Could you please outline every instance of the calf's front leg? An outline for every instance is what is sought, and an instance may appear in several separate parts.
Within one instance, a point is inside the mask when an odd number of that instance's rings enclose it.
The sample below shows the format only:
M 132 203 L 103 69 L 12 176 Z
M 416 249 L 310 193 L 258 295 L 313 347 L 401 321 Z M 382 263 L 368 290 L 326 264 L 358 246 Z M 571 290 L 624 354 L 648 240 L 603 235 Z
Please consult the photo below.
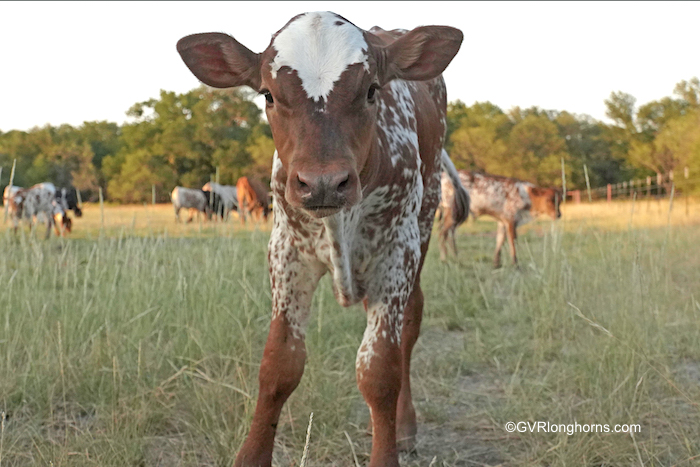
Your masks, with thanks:
M 274 441 L 277 426 L 281 411 L 285 402 L 300 382 L 303 373 L 306 355 L 305 346 L 305 329 L 313 293 L 323 272 L 316 264 L 304 264 L 299 260 L 297 251 L 283 241 L 276 244 L 284 250 L 272 249 L 269 256 L 272 291 L 272 318 L 259 372 L 259 393 L 250 431 L 233 465 L 237 467 L 271 467 Z

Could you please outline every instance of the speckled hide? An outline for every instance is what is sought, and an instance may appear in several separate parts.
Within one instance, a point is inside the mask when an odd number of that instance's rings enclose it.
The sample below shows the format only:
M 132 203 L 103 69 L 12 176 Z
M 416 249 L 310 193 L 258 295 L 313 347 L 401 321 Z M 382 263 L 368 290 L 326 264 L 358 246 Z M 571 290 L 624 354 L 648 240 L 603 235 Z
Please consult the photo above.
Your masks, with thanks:
M 61 198 L 56 196 L 57 192 L 55 186 L 51 183 L 41 183 L 26 189 L 19 188 L 9 195 L 8 202 L 8 213 L 13 223 L 14 232 L 17 232 L 20 221 L 24 219 L 31 226 L 35 219 L 47 222 L 46 239 L 50 236 L 51 228 L 55 226 L 57 235 L 62 235 L 66 230 L 70 232 L 70 222 L 66 215 L 66 209 L 62 206 Z M 61 220 L 60 225 L 55 223 L 57 218 Z
M 517 237 L 517 227 L 528 222 L 538 215 L 548 215 L 554 220 L 562 216 L 559 210 L 560 194 L 556 189 L 538 187 L 531 183 L 512 178 L 466 171 L 459 171 L 460 183 L 470 194 L 470 210 L 474 218 L 484 215 L 489 215 L 498 221 L 496 250 L 494 256 L 494 267 L 500 267 L 500 252 L 506 236 L 508 238 L 513 265 L 517 265 L 517 257 L 515 247 L 515 241 Z M 455 256 L 456 250 L 454 231 L 458 225 L 450 221 L 449 213 L 452 208 L 452 200 L 449 196 L 454 186 L 447 174 L 443 173 L 441 182 L 443 193 L 440 206 L 443 216 L 441 220 L 439 238 L 441 257 L 445 261 L 447 254 L 447 243 L 451 241 Z
M 215 33 L 190 35 L 178 42 L 178 50 L 190 70 L 207 85 L 222 87 L 248 85 L 265 96 L 267 113 L 276 146 L 271 179 L 274 220 L 268 254 L 272 292 L 272 320 L 260 370 L 260 390 L 250 432 L 237 457 L 235 466 L 270 466 L 276 427 L 282 405 L 301 380 L 306 352 L 304 343 L 312 296 L 322 275 L 330 273 L 336 300 L 344 307 L 362 302 L 367 314 L 367 325 L 356 361 L 357 384 L 371 410 L 373 443 L 369 466 L 398 466 L 398 449 L 413 449 L 417 429 L 410 389 L 410 355 L 419 333 L 423 302 L 419 278 L 440 196 L 440 178 L 446 122 L 446 90 L 441 74 L 458 51 L 463 36 L 459 30 L 443 26 L 426 26 L 407 31 L 362 30 L 335 13 L 317 12 L 298 15 L 272 37 L 270 45 L 260 55 L 252 52 L 227 35 Z
M 180 222 L 180 210 L 185 209 L 189 211 L 189 215 L 188 222 L 192 222 L 194 214 L 204 213 L 207 215 L 211 215 L 211 209 L 209 200 L 204 190 L 200 189 L 194 189 L 178 186 L 173 189 L 171 193 L 171 201 L 173 206 L 176 219 L 176 222 Z

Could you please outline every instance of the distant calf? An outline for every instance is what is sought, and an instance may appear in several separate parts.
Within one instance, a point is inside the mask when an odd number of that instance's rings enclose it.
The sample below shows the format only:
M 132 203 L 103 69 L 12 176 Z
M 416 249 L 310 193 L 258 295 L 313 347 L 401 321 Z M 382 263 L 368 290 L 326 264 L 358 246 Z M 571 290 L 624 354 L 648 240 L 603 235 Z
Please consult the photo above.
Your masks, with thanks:
M 512 262 L 517 266 L 517 258 L 515 244 L 517 227 L 528 222 L 538 215 L 549 215 L 553 220 L 561 217 L 559 206 L 561 195 L 556 189 L 538 187 L 530 183 L 511 178 L 465 171 L 461 170 L 459 174 L 460 181 L 470 196 L 470 210 L 475 219 L 483 214 L 494 217 L 498 222 L 496 248 L 493 261 L 495 269 L 501 266 L 500 254 L 505 238 L 508 237 Z M 453 186 L 447 174 L 442 173 L 442 187 L 441 214 L 439 240 L 441 260 L 445 260 L 447 253 L 447 242 L 451 243 L 454 254 L 456 255 L 455 230 L 458 225 L 452 221 L 451 211 Z
M 255 179 L 244 176 L 238 179 L 236 188 L 238 193 L 238 209 L 239 217 L 244 225 L 247 214 L 259 221 L 261 217 L 266 221 L 270 211 L 270 196 L 268 191 L 261 182 Z
M 214 194 L 215 198 L 212 200 L 212 193 L 204 190 L 186 188 L 178 186 L 174 188 L 171 194 L 171 199 L 175 213 L 176 221 L 180 223 L 179 211 L 184 208 L 189 210 L 189 218 L 187 222 L 192 222 L 195 213 L 203 212 L 210 220 L 213 212 L 217 211 L 220 203 L 219 198 Z
M 41 183 L 34 186 L 28 189 L 19 189 L 8 196 L 8 211 L 13 223 L 14 231 L 17 232 L 20 221 L 24 220 L 32 226 L 34 219 L 41 220 L 45 219 L 47 224 L 46 239 L 50 236 L 51 228 L 55 226 L 57 235 L 62 235 L 64 231 L 70 232 L 72 223 L 66 214 L 66 210 L 61 202 L 61 198 L 57 198 L 55 186 L 50 183 Z M 55 221 L 59 218 L 59 224 Z

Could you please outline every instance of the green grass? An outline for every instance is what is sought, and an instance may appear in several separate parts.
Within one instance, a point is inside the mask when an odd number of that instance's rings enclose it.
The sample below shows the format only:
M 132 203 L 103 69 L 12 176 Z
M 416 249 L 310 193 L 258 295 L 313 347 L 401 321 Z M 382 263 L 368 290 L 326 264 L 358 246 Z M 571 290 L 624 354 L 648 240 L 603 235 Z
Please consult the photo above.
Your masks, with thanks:
M 459 258 L 442 264 L 433 244 L 422 277 L 426 307 L 422 335 L 414 354 L 414 397 L 419 419 L 418 455 L 401 459 L 405 466 L 520 465 L 564 466 L 569 465 L 696 465 L 700 460 L 700 267 L 697 206 L 654 222 L 635 217 L 629 204 L 568 206 L 560 222 L 541 221 L 521 230 L 518 242 L 521 269 L 513 270 L 504 254 L 504 269 L 492 270 L 493 222 L 470 222 L 458 230 Z M 103 228 L 98 207 L 91 206 L 67 239 L 4 232 L 0 237 L 0 410 L 9 416 L 0 427 L 0 466 L 230 466 L 249 426 L 257 390 L 257 371 L 269 323 L 270 295 L 266 261 L 267 226 L 241 228 L 239 223 L 176 225 L 167 207 L 107 207 Z M 340 308 L 325 277 L 315 297 L 307 338 L 308 358 L 304 378 L 282 413 L 274 465 L 300 465 L 310 412 L 314 413 L 308 465 L 354 466 L 353 451 L 361 465 L 367 464 L 371 441 L 366 432 L 368 412 L 355 385 L 354 363 L 365 322 L 361 307 Z M 637 434 L 507 433 L 503 427 L 507 421 L 548 421 L 552 423 L 639 423 L 643 431 Z

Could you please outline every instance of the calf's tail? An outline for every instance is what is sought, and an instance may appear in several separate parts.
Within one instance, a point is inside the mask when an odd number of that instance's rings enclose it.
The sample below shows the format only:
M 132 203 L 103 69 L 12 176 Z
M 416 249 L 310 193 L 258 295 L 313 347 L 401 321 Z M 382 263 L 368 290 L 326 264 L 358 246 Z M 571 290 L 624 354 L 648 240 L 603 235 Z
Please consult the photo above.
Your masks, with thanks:
M 469 211 L 470 199 L 468 192 L 463 186 L 460 181 L 459 175 L 447 152 L 443 148 L 441 159 L 443 171 L 448 174 L 454 188 L 454 195 L 451 205 L 450 213 L 452 217 L 452 221 L 455 228 L 467 220 Z

